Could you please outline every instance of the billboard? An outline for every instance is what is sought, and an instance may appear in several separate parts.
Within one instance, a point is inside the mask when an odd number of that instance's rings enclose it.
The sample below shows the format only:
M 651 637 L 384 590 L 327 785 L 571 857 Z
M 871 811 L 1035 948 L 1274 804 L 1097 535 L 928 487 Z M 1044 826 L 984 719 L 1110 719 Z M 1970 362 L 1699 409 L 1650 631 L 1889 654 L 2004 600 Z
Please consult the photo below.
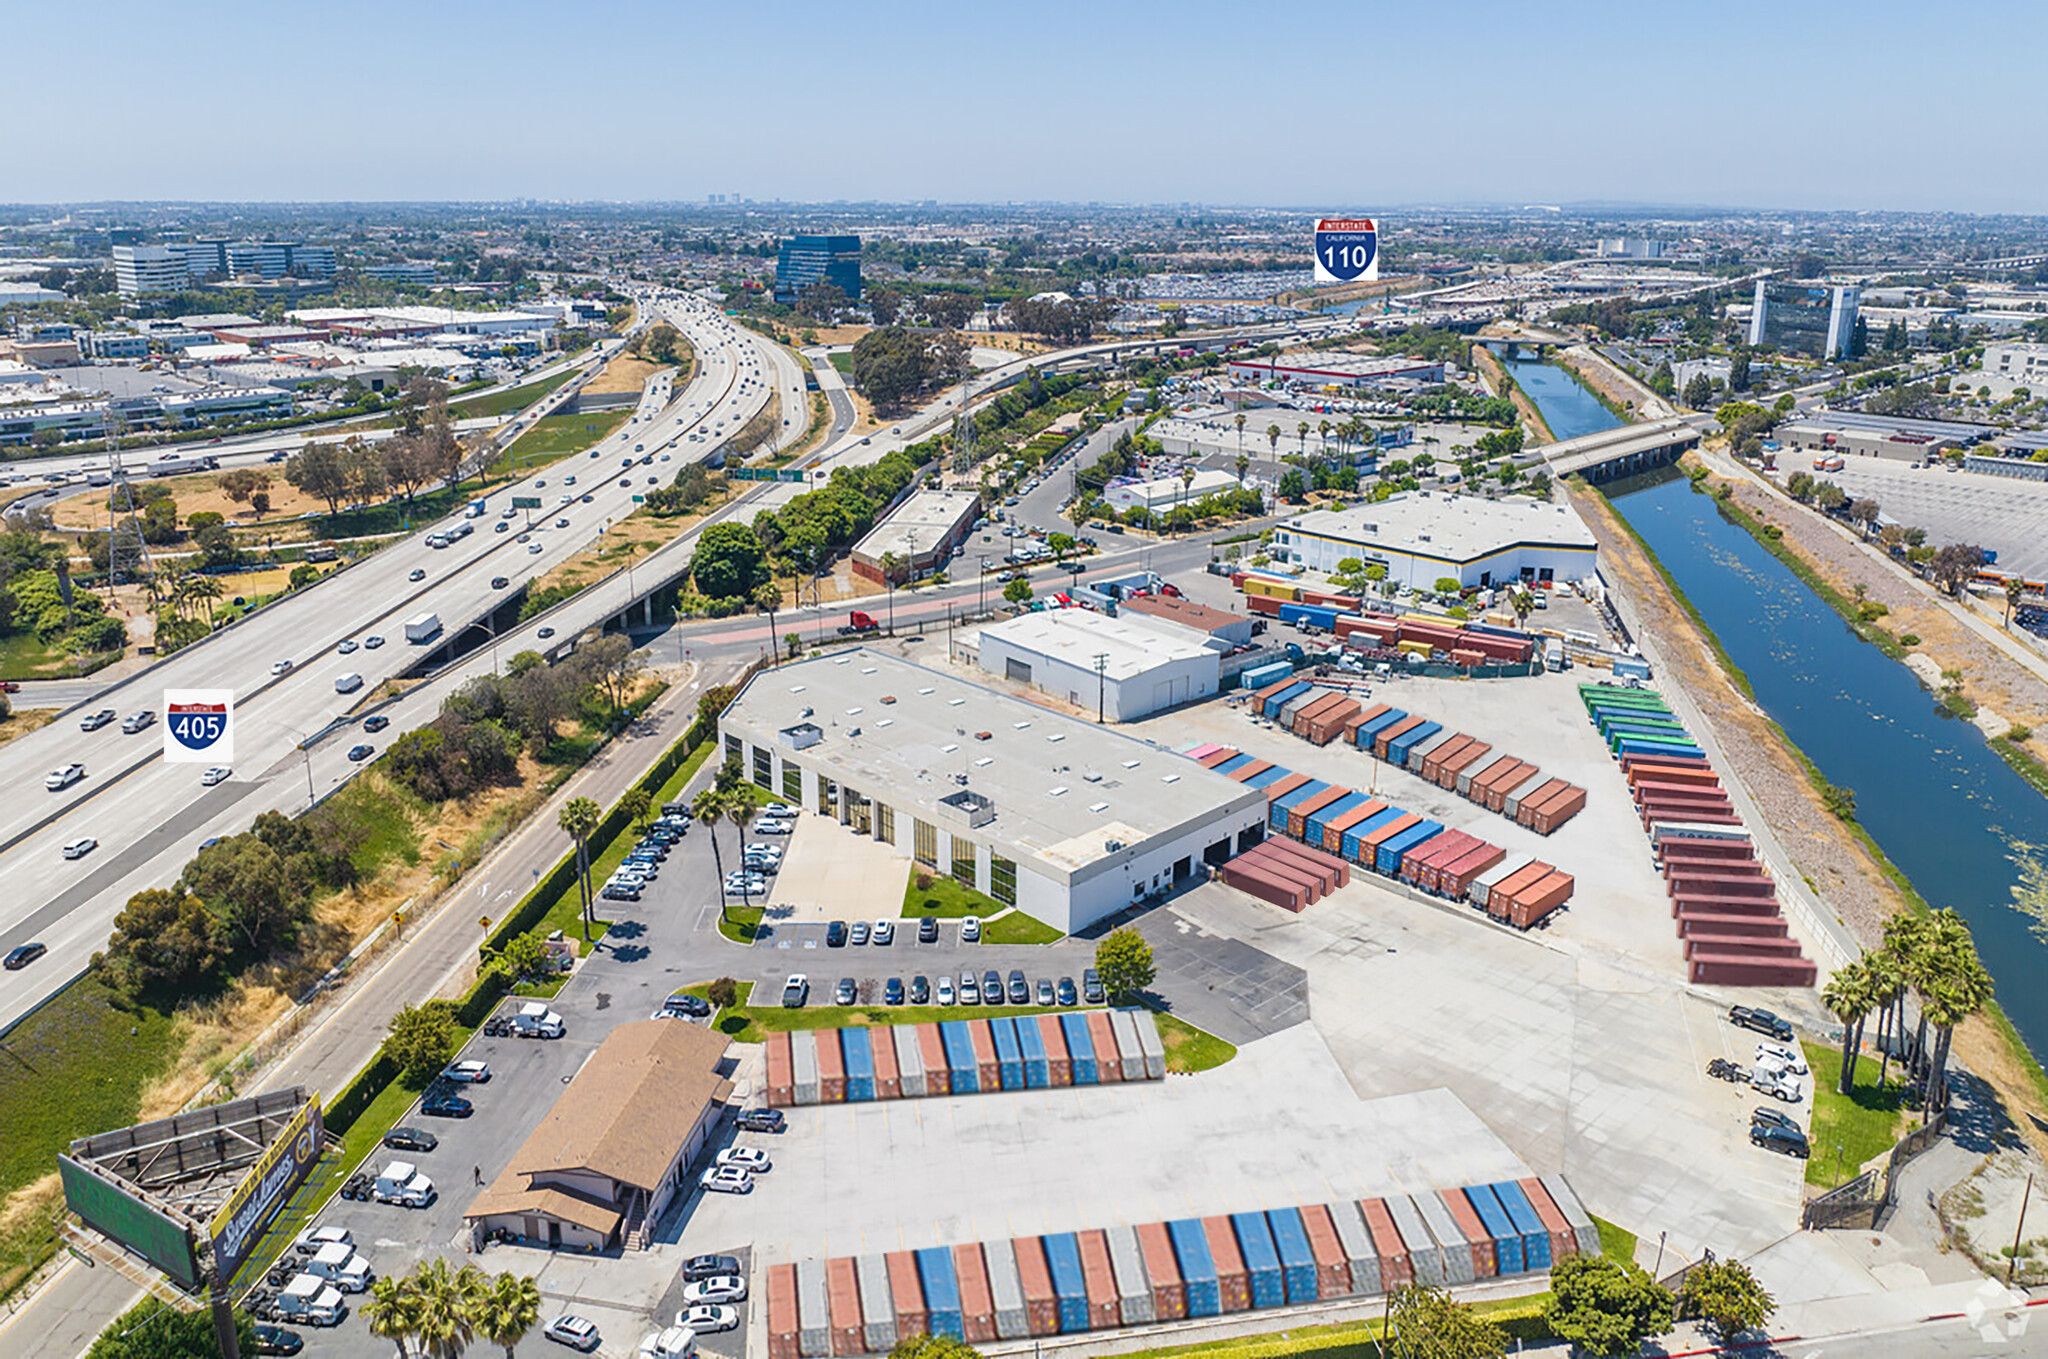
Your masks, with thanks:
M 234 692 L 230 689 L 209 690 L 171 689 L 165 691 L 164 758 L 167 762 L 204 763 L 224 766 L 232 764 L 232 747 Z
M 1377 228 L 1374 219 L 1325 218 L 1316 220 L 1314 238 L 1314 276 L 1317 284 L 1339 284 L 1378 279 Z
M 186 1227 L 117 1184 L 112 1178 L 99 1173 L 69 1155 L 59 1155 L 59 1170 L 67 1207 L 93 1229 L 149 1261 L 187 1291 L 199 1285 L 199 1270 L 193 1240 Z
M 325 1139 L 318 1096 L 308 1099 L 244 1175 L 209 1224 L 217 1280 L 231 1279 L 269 1222 L 319 1162 Z

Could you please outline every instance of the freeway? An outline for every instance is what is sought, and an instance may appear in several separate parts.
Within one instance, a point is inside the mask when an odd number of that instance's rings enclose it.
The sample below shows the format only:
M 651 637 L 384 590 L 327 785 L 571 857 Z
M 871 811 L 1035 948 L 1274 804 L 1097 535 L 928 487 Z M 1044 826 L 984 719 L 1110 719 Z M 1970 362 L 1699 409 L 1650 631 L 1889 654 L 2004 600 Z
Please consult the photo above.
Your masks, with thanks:
M 244 828 L 262 809 L 296 809 L 346 780 L 364 699 L 421 659 L 403 640 L 401 619 L 435 611 L 452 635 L 510 599 L 515 589 L 583 549 L 654 483 L 673 473 L 658 462 L 710 449 L 717 430 L 742 426 L 766 401 L 755 347 L 714 310 L 693 300 L 664 306 L 704 359 L 697 377 L 678 397 L 666 376 L 652 380 L 632 421 L 586 456 L 556 463 L 510 489 L 539 498 L 545 507 L 535 523 L 456 517 L 429 527 L 121 682 L 95 700 L 121 713 L 158 708 L 163 688 L 237 689 L 234 777 L 210 789 L 200 786 L 198 767 L 163 762 L 157 726 L 129 736 L 114 726 L 83 734 L 72 716 L 0 748 L 0 777 L 20 792 L 0 808 L 0 844 L 14 889 L 0 905 L 0 948 L 39 939 L 51 955 L 32 969 L 0 976 L 0 1025 L 17 1017 L 83 966 L 132 892 L 169 882 L 202 840 Z M 402 712 L 393 712 L 392 735 L 433 716 L 454 675 L 420 688 Z M 56 793 L 38 791 L 44 772 L 76 761 L 86 765 L 85 778 Z M 476 532 L 443 549 L 428 547 L 426 530 L 488 526 L 505 530 Z M 81 836 L 96 838 L 100 846 L 80 859 L 65 859 L 59 849 Z M 361 676 L 352 694 L 336 691 L 344 675 Z

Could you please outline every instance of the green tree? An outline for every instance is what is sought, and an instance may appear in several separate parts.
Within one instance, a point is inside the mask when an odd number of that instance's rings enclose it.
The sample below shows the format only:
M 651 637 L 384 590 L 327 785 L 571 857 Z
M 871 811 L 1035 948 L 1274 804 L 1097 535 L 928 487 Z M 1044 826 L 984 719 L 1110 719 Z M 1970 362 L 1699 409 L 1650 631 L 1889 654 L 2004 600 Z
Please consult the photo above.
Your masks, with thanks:
M 1751 383 L 1750 362 L 1750 354 L 1747 347 L 1738 347 L 1731 361 L 1728 385 L 1731 391 L 1746 391 Z
M 1388 1306 L 1389 1338 L 1393 1354 L 1404 1359 L 1501 1359 L 1507 1348 L 1507 1337 L 1501 1329 L 1453 1299 L 1447 1291 L 1425 1286 L 1408 1286 L 1395 1293 Z
M 445 1067 L 455 1052 L 457 1038 L 456 1011 L 452 1001 L 431 1000 L 417 1006 L 407 1005 L 391 1017 L 380 1053 L 397 1064 L 402 1082 L 413 1088 L 422 1088 Z
M 539 1321 L 542 1299 L 533 1277 L 516 1275 L 508 1271 L 496 1275 L 474 1295 L 473 1326 L 478 1338 L 503 1347 L 507 1359 L 516 1359 L 515 1348 Z
M 122 1314 L 100 1334 L 89 1350 L 85 1359 L 219 1359 L 221 1350 L 211 1309 L 204 1307 L 189 1312 L 171 1307 L 151 1296 Z M 255 1322 L 239 1309 L 233 1314 L 239 1350 L 245 1355 L 256 1354 Z
M 537 980 L 546 977 L 549 966 L 549 954 L 544 942 L 536 933 L 528 932 L 516 935 L 506 943 L 499 953 L 499 960 L 514 983 Z
M 288 578 L 288 589 L 296 591 L 316 582 L 320 577 L 319 568 L 311 563 L 300 563 L 293 566 Z
M 1127 925 L 1114 930 L 1097 945 L 1095 964 L 1105 990 L 1112 1001 L 1120 1001 L 1134 998 L 1151 986 L 1156 977 L 1156 966 L 1151 946 L 1135 928 Z
M 235 835 L 199 853 L 186 865 L 179 886 L 205 900 L 213 914 L 220 934 L 225 936 L 223 951 L 238 950 L 253 958 L 262 958 L 293 939 L 310 918 L 310 895 L 303 884 L 292 877 L 282 856 L 255 835 Z
M 1735 1260 L 1709 1260 L 1693 1268 L 1684 1281 L 1678 1299 L 1678 1316 L 1698 1319 L 1710 1329 L 1722 1345 L 1730 1343 L 1744 1333 L 1764 1326 L 1776 1309 L 1775 1301 L 1744 1263 Z
M 445 1259 L 437 1258 L 418 1266 L 409 1277 L 414 1297 L 412 1331 L 427 1359 L 457 1359 L 476 1336 L 480 1295 L 486 1286 L 482 1272 L 471 1264 L 453 1270 Z
M 304 493 L 327 503 L 329 515 L 338 513 L 341 505 L 352 494 L 350 459 L 339 444 L 315 441 L 306 445 L 285 462 L 284 472 L 287 482 Z
M 638 828 L 644 828 L 652 802 L 652 795 L 645 787 L 634 786 L 621 799 L 621 806 L 628 818 Z
M 1848 1095 L 1852 1088 L 1867 1015 L 1879 1002 L 1882 982 L 1866 959 L 1858 958 L 1839 969 L 1831 976 L 1823 994 L 1823 1000 L 1829 1010 L 1844 1025 L 1842 1062 L 1838 1088 L 1841 1094 Z
M 965 1342 L 951 1337 L 922 1334 L 902 1339 L 889 1352 L 889 1359 L 978 1359 L 979 1351 Z
M 410 1338 L 414 1335 L 415 1296 L 408 1278 L 384 1276 L 373 1281 L 363 1308 L 371 1335 L 395 1342 L 400 1359 L 408 1359 Z
M 1003 598 L 1012 604 L 1021 605 L 1033 598 L 1033 590 L 1028 580 L 1021 577 L 1008 581 L 1003 590 Z
M 763 551 L 752 529 L 742 524 L 723 522 L 709 526 L 700 534 L 691 565 L 693 579 L 698 590 L 711 599 L 743 598 L 767 579 Z
M 602 820 L 602 810 L 595 801 L 586 796 L 569 799 L 558 812 L 558 827 L 573 839 L 577 857 L 578 879 L 581 895 L 584 940 L 589 942 L 592 907 L 588 841 Z
M 736 840 L 736 851 L 742 855 L 742 864 L 744 868 L 744 848 L 746 831 L 758 812 L 759 807 L 750 789 L 737 789 L 725 797 L 724 815 L 726 819 L 734 828 Z M 743 890 L 743 900 L 748 894 Z
M 1681 398 L 1685 405 L 1696 410 L 1706 409 L 1713 399 L 1713 383 L 1705 373 L 1696 373 L 1687 383 Z
M 708 984 L 706 990 L 706 998 L 716 1009 L 728 1009 L 736 1005 L 738 997 L 737 982 L 732 977 L 720 977 Z
M 1581 1353 L 1596 1356 L 1635 1355 L 1643 1341 L 1672 1329 L 1674 1297 L 1638 1265 L 1601 1256 L 1572 1256 L 1558 1260 L 1550 1272 L 1552 1296 L 1545 1309 L 1544 1321 L 1557 1336 L 1573 1343 Z
M 184 993 L 202 990 L 219 963 L 218 934 L 213 917 L 199 897 L 183 890 L 147 889 L 132 896 L 116 918 L 106 951 L 97 957 L 114 984 L 133 993 L 163 989 Z

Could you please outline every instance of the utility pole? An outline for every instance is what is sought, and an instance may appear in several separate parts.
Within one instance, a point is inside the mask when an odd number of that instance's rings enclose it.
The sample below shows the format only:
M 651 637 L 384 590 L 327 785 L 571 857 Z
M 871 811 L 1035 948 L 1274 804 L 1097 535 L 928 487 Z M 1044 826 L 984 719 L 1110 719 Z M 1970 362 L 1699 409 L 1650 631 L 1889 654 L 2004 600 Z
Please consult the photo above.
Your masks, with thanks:
M 1095 672 L 1098 676 L 1098 725 L 1104 723 L 1104 699 L 1106 684 L 1106 671 L 1109 658 L 1108 653 L 1095 653 L 1093 659 Z
M 2030 1197 L 2033 1174 L 2030 1173 L 2025 1186 L 2019 1212 L 2018 1222 L 2016 1226 L 2013 1250 L 2009 1258 L 2007 1280 L 2008 1286 L 2012 1283 L 2020 1253 L 2021 1243 L 2028 1197 Z

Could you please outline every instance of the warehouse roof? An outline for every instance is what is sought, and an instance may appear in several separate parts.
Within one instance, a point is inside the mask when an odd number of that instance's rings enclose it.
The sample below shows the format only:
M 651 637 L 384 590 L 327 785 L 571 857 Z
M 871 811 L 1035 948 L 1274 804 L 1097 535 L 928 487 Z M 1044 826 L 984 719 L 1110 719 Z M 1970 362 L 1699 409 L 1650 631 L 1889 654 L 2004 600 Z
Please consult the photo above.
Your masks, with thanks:
M 907 562 L 914 556 L 926 556 L 967 518 L 979 512 L 981 495 L 976 491 L 945 491 L 925 490 L 914 494 L 854 546 L 854 553 L 878 563 L 884 554 L 892 553 Z
M 1163 595 L 1135 595 L 1121 600 L 1119 607 L 1211 635 L 1221 629 L 1249 621 L 1244 615 L 1203 605 L 1182 597 Z
M 1419 491 L 1396 495 L 1382 502 L 1339 511 L 1316 511 L 1287 521 L 1284 530 L 1351 543 L 1367 548 L 1456 562 L 1471 561 L 1520 546 L 1542 546 L 1593 551 L 1598 546 L 1593 535 L 1568 506 L 1519 499 L 1496 501 L 1473 497 Z
M 1268 357 L 1247 357 L 1230 359 L 1232 369 L 1250 369 L 1272 373 L 1349 378 L 1398 377 L 1420 372 L 1438 372 L 1443 368 L 1442 362 L 1413 357 L 1367 355 L 1344 351 L 1307 352 L 1303 351 Z
M 784 665 L 756 676 L 723 715 L 724 728 L 743 731 L 760 743 L 779 742 L 786 754 L 896 808 L 899 844 L 910 844 L 907 814 L 1069 870 L 1112 856 L 1111 843 L 1135 844 L 1262 801 L 1264 794 L 1201 768 L 1152 743 L 985 689 L 962 678 L 865 648 Z
M 978 629 L 979 638 L 985 641 L 991 637 L 1084 669 L 1093 669 L 1098 655 L 1106 660 L 1103 672 L 1109 680 L 1123 681 L 1149 673 L 1164 664 L 1216 654 L 1209 646 L 1190 637 L 1185 630 L 1162 627 L 1147 619 L 1110 617 L 1084 608 L 1064 608 L 1026 614 Z

